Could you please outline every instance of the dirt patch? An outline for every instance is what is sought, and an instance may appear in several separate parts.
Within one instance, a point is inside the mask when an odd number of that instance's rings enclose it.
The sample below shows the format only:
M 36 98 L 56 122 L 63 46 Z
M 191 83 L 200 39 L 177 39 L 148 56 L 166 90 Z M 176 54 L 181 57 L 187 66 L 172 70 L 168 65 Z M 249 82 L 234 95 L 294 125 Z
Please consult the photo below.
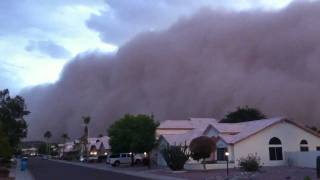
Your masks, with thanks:
M 257 180 L 303 180 L 308 175 L 312 180 L 316 180 L 316 169 L 307 168 L 287 167 L 263 167 L 259 172 L 251 173 L 241 171 L 238 169 L 233 169 L 229 170 L 229 179 L 246 180 L 244 179 Z M 183 178 L 193 180 L 223 180 L 227 178 L 227 174 L 226 170 L 219 170 L 197 171 L 188 171 L 181 173 L 173 173 L 173 171 L 161 169 L 163 170 L 154 171 L 153 173 L 169 176 Z

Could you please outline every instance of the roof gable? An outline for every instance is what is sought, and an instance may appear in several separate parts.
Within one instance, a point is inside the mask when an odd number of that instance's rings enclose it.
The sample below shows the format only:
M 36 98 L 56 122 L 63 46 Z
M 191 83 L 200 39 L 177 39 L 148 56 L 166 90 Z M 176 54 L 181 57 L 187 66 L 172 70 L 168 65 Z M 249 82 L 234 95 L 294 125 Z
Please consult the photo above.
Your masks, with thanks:
M 238 134 L 234 135 L 222 134 L 218 135 L 228 143 L 231 144 L 235 144 L 250 137 L 255 135 L 264 130 L 268 128 L 270 128 L 280 123 L 285 122 L 293 125 L 317 137 L 320 137 L 320 135 L 305 127 L 304 126 L 297 123 L 288 119 L 279 117 L 281 118 L 276 118 L 261 120 L 247 122 L 245 123 L 246 125 L 244 129 Z
M 227 143 L 234 144 L 243 140 L 253 135 L 258 133 L 263 130 L 277 123 L 284 121 L 285 119 L 281 117 L 277 118 L 275 118 L 259 120 L 246 122 L 240 123 L 236 123 L 238 124 L 242 124 L 243 126 L 239 133 L 235 135 L 221 135 L 221 138 L 225 139 L 225 140 Z

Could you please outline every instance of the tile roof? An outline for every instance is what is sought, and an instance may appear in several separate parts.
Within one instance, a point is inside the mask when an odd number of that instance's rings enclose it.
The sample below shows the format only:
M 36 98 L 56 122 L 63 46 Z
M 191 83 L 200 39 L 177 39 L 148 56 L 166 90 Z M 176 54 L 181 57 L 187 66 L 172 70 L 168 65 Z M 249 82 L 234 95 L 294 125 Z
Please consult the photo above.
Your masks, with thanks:
M 169 120 L 165 121 L 161 124 L 159 128 L 171 129 L 178 128 L 187 128 L 192 129 L 186 133 L 182 134 L 166 134 L 161 135 L 170 145 L 177 144 L 175 145 L 184 144 L 186 141 L 188 145 L 191 141 L 191 140 L 204 134 L 208 128 L 212 128 L 216 129 L 219 133 L 219 137 L 224 141 L 229 144 L 233 144 L 238 142 L 272 125 L 287 119 L 282 117 L 273 118 L 253 121 L 238 123 L 218 123 L 218 121 L 212 118 L 190 118 L 190 120 Z
M 94 137 L 92 138 L 88 138 L 89 146 L 90 147 L 94 145 L 97 147 L 95 148 L 100 148 L 101 143 L 103 143 L 103 144 L 105 148 L 106 149 L 110 149 L 109 141 L 109 137 L 108 136 L 104 136 L 102 137 L 97 137 L 99 138 Z
M 193 129 L 197 128 L 201 126 L 205 126 L 211 123 L 215 123 L 219 122 L 215 119 L 213 118 L 191 118 L 188 120 L 166 120 L 162 122 L 158 128 L 159 129 Z
M 259 120 L 246 122 L 233 124 L 235 125 L 235 128 L 240 128 L 237 130 L 240 130 L 239 133 L 238 133 L 234 135 L 227 135 L 223 136 L 223 134 L 221 135 L 219 135 L 226 143 L 233 144 L 238 142 L 266 128 L 271 126 L 272 125 L 282 121 L 285 120 L 284 118 L 280 117 L 276 118 L 267 119 Z M 229 126 L 233 126 L 232 124 Z M 236 126 L 239 125 L 241 126 Z

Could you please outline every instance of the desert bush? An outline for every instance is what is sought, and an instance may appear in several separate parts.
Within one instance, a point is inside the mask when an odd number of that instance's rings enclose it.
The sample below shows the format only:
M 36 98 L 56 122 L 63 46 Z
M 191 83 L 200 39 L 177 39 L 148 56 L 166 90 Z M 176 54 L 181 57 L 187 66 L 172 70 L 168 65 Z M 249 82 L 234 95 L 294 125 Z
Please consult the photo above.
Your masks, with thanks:
M 182 170 L 184 167 L 184 165 L 189 158 L 190 155 L 189 154 L 186 146 L 182 146 L 181 145 L 177 146 L 168 146 L 161 151 L 162 154 L 167 164 L 170 169 L 175 171 L 178 170 Z
M 250 154 L 246 157 L 243 157 L 238 160 L 239 161 L 239 165 L 242 170 L 247 171 L 257 171 L 259 170 L 261 166 L 260 165 L 260 157 L 259 157 L 255 154 L 256 155 Z

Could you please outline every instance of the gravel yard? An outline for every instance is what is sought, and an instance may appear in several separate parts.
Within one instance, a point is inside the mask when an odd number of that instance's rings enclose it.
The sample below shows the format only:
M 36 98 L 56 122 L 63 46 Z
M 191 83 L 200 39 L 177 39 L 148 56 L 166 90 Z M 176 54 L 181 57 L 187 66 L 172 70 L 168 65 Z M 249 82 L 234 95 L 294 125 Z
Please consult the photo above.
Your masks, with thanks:
M 311 180 L 316 180 L 316 169 L 305 168 L 289 167 L 282 166 L 284 167 L 263 167 L 260 171 L 255 173 L 248 173 L 241 171 L 237 169 L 233 169 L 229 171 L 229 179 L 240 180 L 244 180 L 248 179 L 253 180 L 304 180 L 305 176 L 309 176 Z M 169 170 L 159 170 L 154 172 L 154 173 L 163 175 L 183 178 L 193 180 L 222 180 L 226 179 L 226 170 L 220 170 L 198 171 L 191 171 L 177 172 L 173 172 Z

